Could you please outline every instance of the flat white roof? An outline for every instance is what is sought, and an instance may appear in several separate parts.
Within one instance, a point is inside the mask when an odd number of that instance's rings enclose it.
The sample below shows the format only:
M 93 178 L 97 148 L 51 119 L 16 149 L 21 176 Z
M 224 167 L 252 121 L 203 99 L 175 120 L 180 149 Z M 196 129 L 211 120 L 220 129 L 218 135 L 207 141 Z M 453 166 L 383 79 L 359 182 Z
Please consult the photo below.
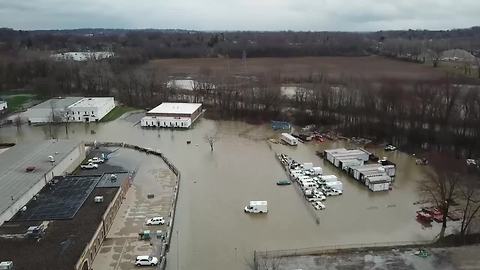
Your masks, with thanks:
M 250 205 L 267 205 L 267 201 L 250 201 Z
M 196 110 L 202 106 L 202 104 L 200 103 L 163 103 L 158 106 L 148 112 L 148 113 L 155 114 L 193 114 Z
M 113 97 L 87 97 L 89 98 L 84 98 L 80 100 L 69 106 L 69 108 L 82 107 L 82 108 L 89 107 L 97 107 L 102 106 L 113 99 Z
M 328 149 L 323 151 L 327 153 L 331 153 L 344 152 L 348 150 L 344 148 L 337 148 L 335 149 Z

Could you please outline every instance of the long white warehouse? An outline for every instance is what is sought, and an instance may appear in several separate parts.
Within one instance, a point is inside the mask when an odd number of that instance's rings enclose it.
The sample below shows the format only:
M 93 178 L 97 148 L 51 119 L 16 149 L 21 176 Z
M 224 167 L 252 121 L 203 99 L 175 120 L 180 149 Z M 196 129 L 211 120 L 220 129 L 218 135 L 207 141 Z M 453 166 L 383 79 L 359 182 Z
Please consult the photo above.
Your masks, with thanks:
M 30 108 L 24 115 L 28 118 L 29 123 L 68 122 L 94 122 L 99 121 L 115 107 L 115 102 L 113 97 L 60 97 L 48 100 Z

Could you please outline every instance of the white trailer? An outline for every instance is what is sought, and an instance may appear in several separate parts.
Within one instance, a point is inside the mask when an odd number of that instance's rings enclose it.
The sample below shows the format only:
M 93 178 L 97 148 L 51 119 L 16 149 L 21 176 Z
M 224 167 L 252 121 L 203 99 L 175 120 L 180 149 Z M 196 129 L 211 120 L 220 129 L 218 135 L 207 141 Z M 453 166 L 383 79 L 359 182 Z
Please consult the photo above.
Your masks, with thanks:
M 339 148 L 335 149 L 332 149 L 324 150 L 324 153 L 326 160 L 333 164 L 334 160 L 334 155 L 339 154 L 337 153 L 342 153 L 348 151 L 344 148 Z
M 248 205 L 244 208 L 244 211 L 247 213 L 267 213 L 268 211 L 268 205 L 267 201 L 250 201 Z
M 343 193 L 343 183 L 340 181 L 335 181 L 333 182 L 326 182 L 325 184 L 326 186 L 336 190 L 342 191 Z
M 291 134 L 287 133 L 282 133 L 281 136 L 281 140 L 292 146 L 297 146 L 298 144 L 298 139 L 292 136 Z
M 344 171 L 348 171 L 349 168 L 353 166 L 359 166 L 364 165 L 364 161 L 357 159 L 349 159 L 345 160 L 342 160 L 341 166 L 342 165 L 341 169 Z
M 385 165 L 381 166 L 385 169 L 386 174 L 392 177 L 394 177 L 396 174 L 396 169 L 395 165 Z
M 348 150 L 346 151 L 332 154 L 333 158 L 332 164 L 337 167 L 340 167 L 341 160 L 348 159 L 357 159 L 361 160 L 365 162 L 369 160 L 370 154 L 370 153 L 363 150 Z
M 372 176 L 366 177 L 366 179 L 365 183 L 371 191 L 377 192 L 378 191 L 388 191 L 390 188 L 391 182 L 391 178 L 387 175 L 381 175 L 379 176 Z
M 333 175 L 323 175 L 325 176 L 321 176 L 320 179 L 326 182 L 334 182 L 338 181 L 338 180 L 337 176 Z
M 382 166 L 378 164 L 366 164 L 368 165 L 359 166 L 355 166 L 351 167 L 351 171 L 352 175 L 356 180 L 360 180 L 362 175 L 362 173 L 366 172 L 377 171 L 377 172 L 380 171 Z

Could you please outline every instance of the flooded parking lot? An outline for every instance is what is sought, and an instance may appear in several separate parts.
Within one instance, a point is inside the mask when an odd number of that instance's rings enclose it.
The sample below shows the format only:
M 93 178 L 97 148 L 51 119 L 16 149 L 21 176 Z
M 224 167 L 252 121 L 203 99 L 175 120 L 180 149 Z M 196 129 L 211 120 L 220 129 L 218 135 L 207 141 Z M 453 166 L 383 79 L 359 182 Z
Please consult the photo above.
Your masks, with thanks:
M 167 226 L 165 225 L 145 226 L 146 219 L 158 216 L 164 217 L 167 224 L 170 221 L 168 217 L 171 209 L 171 204 L 173 196 L 173 190 L 176 180 L 175 176 L 169 169 L 165 163 L 159 157 L 128 149 L 118 149 L 110 155 L 108 162 L 100 167 L 107 165 L 111 167 L 121 166 L 129 171 L 135 172 L 131 186 L 126 195 L 126 197 L 117 214 L 108 235 L 94 261 L 93 269 L 119 269 L 124 270 L 131 269 L 135 269 L 134 262 L 137 255 L 149 255 L 159 257 L 160 242 L 156 235 L 158 231 L 166 232 Z M 152 235 L 150 240 L 139 240 L 138 233 L 145 230 L 150 230 Z M 154 197 L 148 199 L 149 195 Z M 126 169 L 124 164 L 128 164 Z
M 182 177 L 174 230 L 179 232 L 173 236 L 168 261 L 168 269 L 247 269 L 254 250 L 292 249 L 328 245 L 359 244 L 431 240 L 438 232 L 439 227 L 425 228 L 415 221 L 416 202 L 420 200 L 417 193 L 417 180 L 422 178 L 425 167 L 417 166 L 413 157 L 400 152 L 385 152 L 381 149 L 367 149 L 381 156 L 386 156 L 398 165 L 397 175 L 393 190 L 389 192 L 373 193 L 315 155 L 315 151 L 330 148 L 348 146 L 344 141 L 302 144 L 295 148 L 283 145 L 266 143 L 266 138 L 275 135 L 268 125 L 254 126 L 242 122 L 201 120 L 190 130 L 165 130 L 143 129 L 134 123 L 135 116 L 130 116 L 128 121 L 121 119 L 110 123 L 70 124 L 68 138 L 87 141 L 109 141 L 126 142 L 158 150 L 166 155 L 181 171 Z M 327 199 L 325 203 L 327 210 L 313 213 L 294 185 L 279 187 L 275 184 L 277 180 L 286 178 L 285 172 L 275 157 L 275 153 L 284 153 L 301 162 L 311 162 L 322 167 L 325 174 L 336 174 L 344 184 L 344 195 Z M 24 126 L 20 129 L 9 127 L 0 129 L 0 142 L 14 142 L 29 141 L 49 138 L 51 133 L 60 138 L 67 137 L 64 126 L 54 127 L 52 133 L 48 126 L 34 127 Z M 137 232 L 136 221 L 127 217 L 137 215 L 128 211 L 142 211 L 151 207 L 143 205 L 141 201 L 129 210 L 121 208 L 119 213 L 125 220 L 114 226 L 109 234 L 131 237 Z M 254 216 L 243 213 L 243 207 L 251 200 L 268 200 L 269 211 L 267 215 Z M 212 153 L 203 136 L 218 131 L 219 137 Z M 117 245 L 112 244 L 112 251 L 130 247 L 119 240 Z M 139 191 L 128 193 L 137 196 Z M 143 164 L 145 159 L 138 159 Z

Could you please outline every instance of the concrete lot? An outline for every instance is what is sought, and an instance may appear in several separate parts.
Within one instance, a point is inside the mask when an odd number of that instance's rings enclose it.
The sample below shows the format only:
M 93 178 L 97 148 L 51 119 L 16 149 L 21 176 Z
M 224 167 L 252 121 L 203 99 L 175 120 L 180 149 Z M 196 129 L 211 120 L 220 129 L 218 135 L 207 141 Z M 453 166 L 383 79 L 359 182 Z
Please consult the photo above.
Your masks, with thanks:
M 135 169 L 135 175 L 132 185 L 127 194 L 126 198 L 120 208 L 108 235 L 94 261 L 93 265 L 93 269 L 135 269 L 134 262 L 136 256 L 141 255 L 146 255 L 159 256 L 160 252 L 159 240 L 156 236 L 156 231 L 161 229 L 164 234 L 170 220 L 168 217 L 170 211 L 173 194 L 173 188 L 175 184 L 175 175 L 169 170 L 167 166 L 159 157 L 126 149 L 120 149 L 108 162 L 110 166 L 115 166 L 116 161 L 131 164 Z M 162 216 L 166 218 L 166 225 L 158 226 L 145 226 L 145 219 L 156 216 Z M 152 239 L 148 241 L 138 239 L 138 233 L 148 228 L 152 234 Z M 154 198 L 150 199 L 146 198 L 148 194 L 153 194 Z
M 416 249 L 395 250 L 363 252 L 356 252 L 340 254 L 334 254 L 314 256 L 303 256 L 276 258 L 269 258 L 265 260 L 259 260 L 259 270 L 273 269 L 284 270 L 300 269 L 305 270 L 314 269 L 337 270 L 371 269 L 380 270 L 384 269 L 393 270 L 423 270 L 480 269 L 480 259 L 478 255 L 480 252 L 480 245 L 472 246 L 444 248 L 435 248 L 427 249 L 429 256 L 425 258 L 414 255 Z

